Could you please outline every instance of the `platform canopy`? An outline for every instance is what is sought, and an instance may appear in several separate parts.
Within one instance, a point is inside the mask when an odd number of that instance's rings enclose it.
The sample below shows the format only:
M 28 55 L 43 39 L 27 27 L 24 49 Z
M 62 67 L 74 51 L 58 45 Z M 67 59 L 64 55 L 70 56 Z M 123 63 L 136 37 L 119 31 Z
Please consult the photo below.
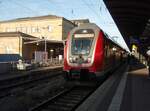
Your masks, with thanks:
M 128 46 L 131 45 L 128 42 L 131 37 L 137 37 L 142 44 L 142 46 L 146 48 L 147 47 L 150 45 L 150 0 L 104 0 L 105 4 L 113 18 L 118 27 Z

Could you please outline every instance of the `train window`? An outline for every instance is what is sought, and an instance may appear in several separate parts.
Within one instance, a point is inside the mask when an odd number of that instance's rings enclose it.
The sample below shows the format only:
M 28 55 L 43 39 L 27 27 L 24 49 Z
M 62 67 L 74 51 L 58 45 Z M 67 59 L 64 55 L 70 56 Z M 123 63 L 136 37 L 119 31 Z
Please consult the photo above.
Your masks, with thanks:
M 73 55 L 79 55 L 77 54 L 87 55 L 91 52 L 90 51 L 94 37 L 95 36 L 94 33 L 93 29 L 80 29 L 76 31 L 73 35 L 72 42 L 71 51 Z
M 91 38 L 74 38 L 72 42 L 72 54 L 74 55 L 79 54 L 88 55 L 90 52 L 91 47 L 93 39 Z

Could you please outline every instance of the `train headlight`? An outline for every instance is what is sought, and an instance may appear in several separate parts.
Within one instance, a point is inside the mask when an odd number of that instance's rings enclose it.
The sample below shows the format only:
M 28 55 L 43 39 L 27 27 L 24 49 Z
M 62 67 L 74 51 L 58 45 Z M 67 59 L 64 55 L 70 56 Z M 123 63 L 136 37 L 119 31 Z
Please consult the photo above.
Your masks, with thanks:
M 82 60 L 84 60 L 84 63 L 90 63 L 91 62 L 91 58 L 86 58 L 86 57 Z
M 89 64 L 91 62 L 91 58 L 88 58 L 87 61 Z
M 69 62 L 73 63 L 71 62 L 73 62 L 73 58 L 70 57 L 69 60 Z
M 77 60 L 78 59 L 74 57 L 70 57 L 69 60 L 70 63 L 75 63 Z
M 83 59 L 86 64 L 88 62 L 88 58 L 85 58 Z
M 74 57 L 73 60 L 73 62 L 76 62 L 77 58 Z

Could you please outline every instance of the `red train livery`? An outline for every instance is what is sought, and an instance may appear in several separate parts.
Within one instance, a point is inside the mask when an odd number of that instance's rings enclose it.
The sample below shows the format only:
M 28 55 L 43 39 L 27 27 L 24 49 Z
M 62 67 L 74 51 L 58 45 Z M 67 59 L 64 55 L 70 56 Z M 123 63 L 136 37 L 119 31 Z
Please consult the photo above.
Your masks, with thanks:
M 105 74 L 106 72 L 111 70 L 121 62 L 123 58 L 123 49 L 111 40 L 109 38 L 96 24 L 90 23 L 86 23 L 88 24 L 83 24 L 79 26 L 72 29 L 68 35 L 68 37 L 64 47 L 64 68 L 65 76 L 67 79 L 74 78 L 79 78 L 83 79 L 86 78 L 91 79 L 99 77 Z

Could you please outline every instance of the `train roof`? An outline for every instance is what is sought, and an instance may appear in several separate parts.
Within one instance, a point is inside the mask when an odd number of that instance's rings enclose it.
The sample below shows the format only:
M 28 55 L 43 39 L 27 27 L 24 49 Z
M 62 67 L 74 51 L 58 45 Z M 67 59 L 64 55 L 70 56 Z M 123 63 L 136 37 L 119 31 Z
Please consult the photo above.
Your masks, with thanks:
M 107 33 L 102 30 L 99 26 L 94 23 L 83 23 L 85 24 L 81 24 L 81 25 L 74 28 L 71 32 L 73 32 L 78 29 L 82 29 L 87 28 L 85 29 L 90 29 L 90 28 L 102 31 L 105 36 L 105 38 L 112 42 L 114 44 L 122 49 L 123 49 L 117 42 L 113 41 Z
M 99 26 L 98 26 L 94 23 L 86 23 L 82 24 L 76 28 L 86 28 L 84 27 L 89 28 L 93 28 L 91 27 L 96 28 L 100 29 Z

